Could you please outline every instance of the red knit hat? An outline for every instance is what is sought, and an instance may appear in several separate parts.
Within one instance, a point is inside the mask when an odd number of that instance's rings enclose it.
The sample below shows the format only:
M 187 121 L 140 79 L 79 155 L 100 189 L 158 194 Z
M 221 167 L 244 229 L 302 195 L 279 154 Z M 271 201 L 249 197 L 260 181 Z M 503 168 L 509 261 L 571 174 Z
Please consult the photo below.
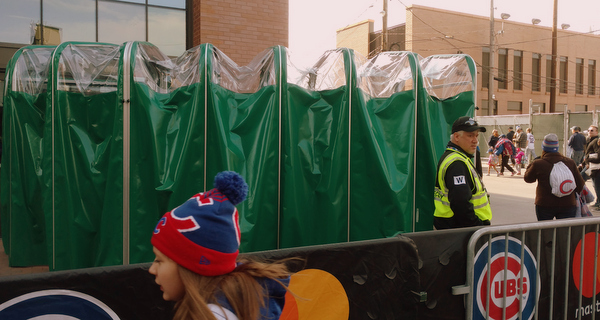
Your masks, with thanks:
M 238 212 L 235 206 L 246 198 L 248 187 L 243 178 L 235 172 L 228 171 L 217 174 L 214 184 L 215 188 L 209 191 L 197 194 L 183 204 L 164 215 L 158 222 L 151 240 L 152 245 L 180 265 L 196 273 L 206 276 L 215 276 L 229 273 L 235 268 L 240 242 L 240 233 Z

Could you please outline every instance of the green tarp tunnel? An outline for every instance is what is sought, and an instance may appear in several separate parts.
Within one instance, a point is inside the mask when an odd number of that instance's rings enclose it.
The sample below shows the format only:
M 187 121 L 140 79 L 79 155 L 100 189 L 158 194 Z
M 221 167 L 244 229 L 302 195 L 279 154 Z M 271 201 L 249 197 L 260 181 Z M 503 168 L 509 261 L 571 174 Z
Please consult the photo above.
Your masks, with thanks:
M 417 160 L 415 170 L 417 176 L 415 190 L 417 207 L 415 231 L 432 230 L 434 205 L 431 199 L 435 184 L 436 171 L 437 163 L 445 149 L 450 137 L 452 123 L 461 116 L 474 116 L 475 112 L 477 70 L 474 61 L 471 57 L 463 54 L 454 54 L 452 55 L 433 55 L 420 60 L 420 66 L 423 82 L 419 89 L 419 101 L 417 111 L 417 142 L 416 150 Z
M 44 214 L 42 202 L 42 142 L 44 126 L 47 90 L 47 67 L 54 47 L 32 46 L 18 50 L 7 65 L 3 114 L 3 125 L 2 144 L 3 152 L 1 173 L 1 208 L 2 236 L 5 252 L 9 255 L 11 265 L 16 266 L 43 265 L 47 264 Z
M 152 259 L 150 236 L 159 217 L 198 192 L 212 188 L 212 179 L 218 171 L 233 170 L 243 175 L 249 184 L 249 198 L 239 205 L 243 252 L 390 237 L 397 233 L 432 229 L 434 167 L 447 142 L 450 124 L 457 116 L 474 114 L 475 70 L 472 59 L 464 55 L 421 57 L 411 52 L 385 52 L 369 60 L 346 48 L 327 51 L 311 68 L 296 68 L 285 47 L 272 47 L 257 56 L 249 65 L 240 67 L 211 44 L 200 45 L 171 60 L 150 43 L 132 41 L 119 46 L 109 44 L 66 42 L 57 47 L 26 47 L 17 53 L 9 66 L 4 110 L 1 213 L 3 241 L 12 266 L 48 264 L 52 270 L 146 262 Z M 15 84 L 33 80 L 35 90 Z

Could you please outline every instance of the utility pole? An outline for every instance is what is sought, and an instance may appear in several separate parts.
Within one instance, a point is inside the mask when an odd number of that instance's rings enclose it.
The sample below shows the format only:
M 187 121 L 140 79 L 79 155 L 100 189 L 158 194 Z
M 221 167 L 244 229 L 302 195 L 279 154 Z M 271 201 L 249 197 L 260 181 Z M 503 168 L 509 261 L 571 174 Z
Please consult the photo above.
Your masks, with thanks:
M 382 20 L 383 24 L 382 29 L 382 37 L 381 48 L 381 52 L 388 51 L 388 36 L 387 27 L 388 7 L 388 0 L 383 0 L 383 9 L 382 13 L 383 17 Z
M 551 73 L 551 88 L 550 95 L 549 112 L 553 113 L 556 109 L 555 110 L 556 100 L 556 92 L 557 56 L 557 4 L 558 0 L 554 0 L 553 18 L 552 37 L 552 50 Z
M 489 65 L 488 96 L 488 115 L 494 115 L 493 87 L 494 81 L 494 77 L 493 73 L 494 67 L 494 40 L 495 36 L 494 25 L 494 1 L 490 0 L 491 4 L 490 13 L 490 34 L 489 61 Z

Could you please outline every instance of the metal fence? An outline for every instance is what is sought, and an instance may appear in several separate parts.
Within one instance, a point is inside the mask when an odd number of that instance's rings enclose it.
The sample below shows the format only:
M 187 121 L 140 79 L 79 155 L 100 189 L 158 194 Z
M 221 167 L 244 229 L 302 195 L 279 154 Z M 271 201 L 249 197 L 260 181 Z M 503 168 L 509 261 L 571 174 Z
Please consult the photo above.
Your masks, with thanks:
M 484 134 L 480 134 L 479 143 L 480 149 L 484 154 L 487 147 L 487 142 L 493 129 L 497 129 L 500 134 L 505 134 L 509 131 L 508 127 L 512 127 L 516 130 L 516 126 L 521 126 L 525 132 L 525 128 L 531 128 L 536 140 L 535 145 L 535 151 L 537 155 L 541 155 L 541 144 L 545 135 L 549 133 L 556 133 L 559 139 L 560 151 L 563 155 L 569 155 L 569 151 L 565 143 L 572 134 L 570 128 L 574 126 L 580 126 L 582 131 L 587 129 L 591 124 L 598 125 L 598 113 L 596 110 L 592 111 L 572 112 L 544 113 L 534 112 L 534 108 L 530 106 L 528 114 L 499 115 L 491 116 L 478 116 L 477 120 L 479 124 L 485 126 L 487 130 Z
M 508 225 L 488 227 L 477 230 L 470 238 L 467 250 L 467 276 L 466 284 L 453 287 L 452 294 L 457 295 L 466 295 L 466 319 L 582 319 L 595 319 L 600 310 L 596 300 L 600 286 L 598 268 L 598 235 L 600 227 L 600 217 L 590 217 L 541 222 L 517 225 Z M 535 256 L 531 253 L 530 247 L 534 248 Z

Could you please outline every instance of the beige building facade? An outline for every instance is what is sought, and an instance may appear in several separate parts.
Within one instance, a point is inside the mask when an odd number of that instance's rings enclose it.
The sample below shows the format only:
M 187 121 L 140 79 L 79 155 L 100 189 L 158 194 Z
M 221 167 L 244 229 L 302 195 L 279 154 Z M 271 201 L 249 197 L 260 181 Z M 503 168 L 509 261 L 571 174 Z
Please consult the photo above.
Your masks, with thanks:
M 479 16 L 415 5 L 407 7 L 405 24 L 388 28 L 388 42 L 390 46 L 386 51 L 412 51 L 424 57 L 436 54 L 449 54 L 464 53 L 472 57 L 477 65 L 477 115 L 488 115 L 497 114 L 504 115 L 529 113 L 529 102 L 532 101 L 532 112 L 550 113 L 550 106 L 552 47 L 552 28 L 500 19 L 495 19 L 494 58 L 494 67 L 489 69 L 490 40 L 490 17 Z M 556 97 L 555 112 L 570 111 L 590 111 L 600 109 L 600 88 L 598 84 L 598 64 L 600 60 L 600 36 L 559 29 L 557 33 Z M 369 32 L 369 49 L 365 50 L 363 45 L 357 45 L 358 40 L 366 36 L 351 36 L 355 33 L 364 34 L 369 28 L 364 25 L 372 25 L 374 21 L 368 20 L 337 31 L 338 46 L 351 48 L 370 58 L 380 52 L 381 32 Z M 489 70 L 494 74 L 493 91 L 495 107 L 492 111 L 488 110 L 488 96 Z

